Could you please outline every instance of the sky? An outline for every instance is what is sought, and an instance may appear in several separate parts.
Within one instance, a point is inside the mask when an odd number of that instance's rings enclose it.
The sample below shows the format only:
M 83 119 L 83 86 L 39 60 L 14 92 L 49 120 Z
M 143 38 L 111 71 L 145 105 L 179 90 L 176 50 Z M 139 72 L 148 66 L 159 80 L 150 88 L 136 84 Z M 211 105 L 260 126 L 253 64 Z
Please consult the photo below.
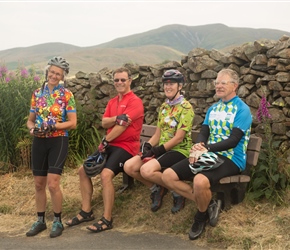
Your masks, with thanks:
M 179 24 L 190 26 L 196 26 L 219 23 L 232 27 L 265 28 L 275 29 L 290 32 L 290 1 L 181 1 L 109 1 L 23 1 L 11 1 L 0 1 L 0 20 L 1 28 L 0 51 L 20 47 L 27 47 L 44 43 L 57 42 L 65 43 L 82 47 L 94 46 L 111 41 L 115 39 L 156 29 L 166 25 Z

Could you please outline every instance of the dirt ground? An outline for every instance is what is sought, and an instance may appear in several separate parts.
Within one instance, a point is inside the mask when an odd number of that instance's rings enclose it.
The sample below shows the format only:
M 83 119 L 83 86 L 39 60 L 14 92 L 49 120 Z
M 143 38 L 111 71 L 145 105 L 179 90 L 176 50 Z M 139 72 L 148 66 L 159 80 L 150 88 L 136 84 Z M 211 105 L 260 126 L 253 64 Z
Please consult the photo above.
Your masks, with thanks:
M 214 227 L 207 226 L 205 231 L 200 238 L 195 243 L 200 246 L 205 246 L 216 249 L 290 249 L 290 207 L 278 207 L 271 205 L 268 201 L 260 202 L 254 202 L 248 201 L 247 197 L 243 202 L 220 214 L 218 225 Z M 126 190 L 122 193 L 116 193 L 116 197 L 113 214 L 114 222 L 114 228 L 121 232 L 154 232 L 175 234 L 182 238 L 188 240 L 188 232 L 191 226 L 193 216 L 196 210 L 194 203 L 187 200 L 185 208 L 177 214 L 172 214 L 170 211 L 172 204 L 172 198 L 170 192 L 165 196 L 162 207 L 155 213 L 151 212 L 150 205 L 149 190 L 137 182 L 133 188 Z M 0 175 L 0 188 L 1 192 L 0 209 L 0 232 L 11 236 L 24 235 L 36 218 L 35 211 L 35 203 L 33 178 L 29 170 L 22 170 L 24 171 Z M 79 212 L 81 201 L 77 171 L 78 170 L 69 170 L 63 174 L 61 181 L 64 198 L 63 203 L 63 222 L 68 220 Z M 102 216 L 103 208 L 100 180 L 98 176 L 93 179 L 94 185 L 94 192 L 92 204 L 96 219 Z M 46 216 L 49 227 L 53 216 L 49 194 L 47 193 L 48 200 Z M 122 185 L 122 176 L 120 175 L 114 179 L 116 190 Z M 289 205 L 290 198 L 289 194 L 286 201 Z

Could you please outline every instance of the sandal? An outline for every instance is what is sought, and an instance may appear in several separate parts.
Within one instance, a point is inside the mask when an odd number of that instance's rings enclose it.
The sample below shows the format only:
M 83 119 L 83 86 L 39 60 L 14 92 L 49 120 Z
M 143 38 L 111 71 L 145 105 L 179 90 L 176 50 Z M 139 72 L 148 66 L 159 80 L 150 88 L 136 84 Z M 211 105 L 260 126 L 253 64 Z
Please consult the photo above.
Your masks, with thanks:
M 88 213 L 82 210 L 79 213 L 79 214 L 82 218 L 80 219 L 76 216 L 71 219 L 71 222 L 66 222 L 65 224 L 71 227 L 72 226 L 78 225 L 79 224 L 83 222 L 91 221 L 95 219 L 93 215 L 93 211 L 92 210 L 89 212 Z
M 90 227 L 85 227 L 89 230 L 95 233 L 101 232 L 107 230 L 111 229 L 113 228 L 112 221 L 113 223 L 113 219 L 111 219 L 111 221 L 108 220 L 103 217 L 99 220 L 99 222 L 93 224 L 92 226 L 93 226 L 97 229 L 94 229 Z M 107 227 L 103 228 L 104 224 Z

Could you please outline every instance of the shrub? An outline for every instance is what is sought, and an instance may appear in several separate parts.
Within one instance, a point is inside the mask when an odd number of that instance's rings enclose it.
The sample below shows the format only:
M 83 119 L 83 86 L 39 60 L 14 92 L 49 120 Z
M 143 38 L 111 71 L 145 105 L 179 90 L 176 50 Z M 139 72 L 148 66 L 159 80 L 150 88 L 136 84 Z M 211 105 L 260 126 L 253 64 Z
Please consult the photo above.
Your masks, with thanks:
M 258 163 L 256 167 L 252 169 L 252 176 L 249 191 L 250 196 L 255 199 L 266 198 L 273 201 L 275 204 L 280 205 L 284 203 L 284 198 L 285 192 L 289 184 L 289 173 L 287 169 L 287 165 L 281 158 L 283 159 L 280 152 L 279 147 L 280 141 L 273 141 L 273 136 L 271 132 L 271 117 L 268 111 L 269 104 L 266 99 L 266 97 L 262 97 L 260 105 L 257 113 L 257 117 L 258 121 L 262 123 L 264 128 L 264 137 Z
M 30 155 L 32 140 L 33 137 L 29 135 L 26 125 L 29 112 L 31 97 L 33 90 L 41 86 L 43 80 L 43 75 L 37 75 L 33 69 L 20 68 L 14 72 L 9 72 L 5 66 L 0 66 L 0 151 L 0 168 L 1 172 L 6 172 L 14 170 L 21 166 L 30 167 L 31 165 Z M 66 165 L 71 166 L 75 166 L 94 150 L 95 150 L 100 140 L 99 134 L 96 128 L 91 125 L 81 107 L 78 104 L 77 109 L 77 116 L 78 120 L 77 129 L 69 131 L 69 153 Z

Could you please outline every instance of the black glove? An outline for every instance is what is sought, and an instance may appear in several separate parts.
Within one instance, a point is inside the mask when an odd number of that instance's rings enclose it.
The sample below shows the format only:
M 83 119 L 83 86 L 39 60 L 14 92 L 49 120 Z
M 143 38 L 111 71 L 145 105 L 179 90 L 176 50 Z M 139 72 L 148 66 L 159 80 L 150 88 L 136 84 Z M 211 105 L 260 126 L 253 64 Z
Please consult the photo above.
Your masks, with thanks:
M 36 126 L 33 130 L 33 135 L 39 137 L 45 137 L 46 133 L 37 127 Z
M 142 155 L 146 154 L 150 149 L 151 151 L 152 145 L 151 144 L 147 142 L 143 142 L 140 148 L 140 151 L 141 155 Z
M 48 133 L 56 131 L 55 124 L 50 125 L 46 125 L 42 124 L 40 129 L 37 127 L 34 128 L 33 133 L 35 136 L 40 137 L 45 137 L 47 133 Z
M 56 131 L 56 129 L 55 124 L 48 125 L 43 123 L 42 122 L 41 129 L 42 131 L 46 133 L 48 133 Z
M 141 156 L 141 160 L 143 161 L 147 161 L 149 157 L 151 160 L 152 158 L 156 158 L 162 155 L 167 152 L 166 151 L 164 145 L 159 145 L 161 146 L 152 147 L 151 150 Z
M 116 124 L 120 125 L 121 126 L 127 126 L 129 125 L 128 120 L 128 118 L 126 114 L 123 114 L 116 117 Z
M 107 148 L 109 147 L 109 143 L 104 136 L 99 146 L 98 147 L 99 152 L 104 152 L 106 149 Z

